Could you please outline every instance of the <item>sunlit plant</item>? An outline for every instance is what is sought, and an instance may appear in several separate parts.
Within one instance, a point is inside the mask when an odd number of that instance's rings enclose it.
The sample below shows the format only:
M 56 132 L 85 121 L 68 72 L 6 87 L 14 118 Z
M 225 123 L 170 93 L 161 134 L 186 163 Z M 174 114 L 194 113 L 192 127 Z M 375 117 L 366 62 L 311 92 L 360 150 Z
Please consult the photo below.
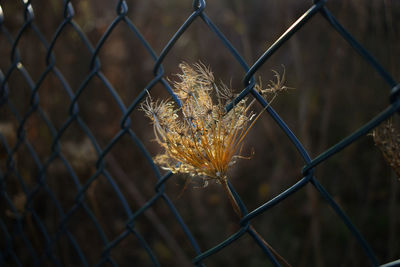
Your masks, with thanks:
M 238 102 L 228 113 L 224 107 L 237 96 L 231 88 L 223 84 L 216 84 L 213 73 L 204 64 L 196 64 L 192 66 L 183 63 L 179 65 L 181 73 L 177 75 L 178 81 L 173 82 L 173 90 L 180 102 L 180 107 L 172 100 L 153 100 L 150 95 L 140 107 L 152 123 L 156 142 L 163 147 L 164 152 L 156 156 L 154 161 L 164 169 L 176 173 L 186 174 L 190 176 L 201 177 L 205 182 L 205 186 L 211 180 L 221 184 L 225 190 L 236 213 L 241 217 L 242 215 L 237 203 L 227 183 L 229 168 L 240 158 L 248 158 L 241 155 L 243 141 L 261 114 L 261 111 L 258 115 L 251 110 L 254 100 L 250 102 L 245 98 Z M 285 71 L 282 76 L 275 72 L 275 78 L 264 90 L 260 83 L 255 87 L 262 95 L 274 98 L 278 92 L 288 88 L 284 86 Z M 269 244 L 264 241 L 277 258 L 287 266 L 287 263 Z

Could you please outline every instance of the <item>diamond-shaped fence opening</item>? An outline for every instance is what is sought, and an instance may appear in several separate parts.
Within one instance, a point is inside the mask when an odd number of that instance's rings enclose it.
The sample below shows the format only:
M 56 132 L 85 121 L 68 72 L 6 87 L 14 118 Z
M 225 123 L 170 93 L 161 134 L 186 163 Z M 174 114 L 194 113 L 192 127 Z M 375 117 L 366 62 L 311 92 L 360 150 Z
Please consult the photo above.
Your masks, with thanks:
M 46 2 L 25 0 L 21 1 L 0 1 L 0 122 L 1 240 L 0 261 L 2 266 L 131 266 L 278 266 L 287 264 L 266 243 L 271 244 L 292 266 L 400 266 L 399 228 L 399 183 L 375 145 L 370 133 L 389 118 L 396 125 L 396 112 L 400 106 L 396 77 L 400 74 L 398 49 L 400 4 L 395 1 L 209 1 L 66 1 L 56 0 Z M 242 98 L 256 99 L 255 109 L 264 112 L 249 133 L 242 153 L 251 155 L 249 160 L 243 159 L 230 170 L 229 188 L 242 211 L 241 220 L 236 218 L 220 185 L 212 184 L 205 188 L 197 181 L 187 184 L 187 177 L 164 171 L 152 161 L 159 149 L 153 138 L 152 127 L 139 107 L 147 96 L 176 99 L 171 84 L 180 62 L 202 62 L 213 70 L 216 77 L 235 89 L 237 96 L 225 109 L 229 112 Z M 255 88 L 256 80 L 272 81 L 275 74 L 269 70 L 285 71 L 288 90 L 269 103 Z M 385 157 L 396 171 L 396 146 L 385 139 L 380 144 L 391 144 Z

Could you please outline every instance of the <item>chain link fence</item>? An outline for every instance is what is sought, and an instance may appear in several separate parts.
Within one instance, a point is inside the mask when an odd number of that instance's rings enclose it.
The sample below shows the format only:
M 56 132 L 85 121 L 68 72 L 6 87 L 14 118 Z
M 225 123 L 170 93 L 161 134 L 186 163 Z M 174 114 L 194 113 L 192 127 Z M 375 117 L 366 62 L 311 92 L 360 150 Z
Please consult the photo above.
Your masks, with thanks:
M 0 140 L 1 220 L 1 266 L 119 265 L 158 266 L 218 265 L 214 259 L 221 253 L 246 238 L 246 245 L 252 248 L 239 265 L 265 265 L 280 266 L 279 262 L 249 225 L 254 224 L 261 230 L 265 240 L 270 241 L 271 231 L 279 238 L 284 227 L 269 229 L 256 223 L 259 217 L 274 215 L 274 207 L 288 201 L 296 195 L 307 194 L 324 200 L 346 229 L 341 229 L 357 243 L 351 249 L 362 249 L 360 266 L 367 263 L 374 266 L 399 266 L 399 260 L 384 261 L 375 255 L 374 249 L 317 177 L 315 170 L 396 113 L 400 106 L 399 94 L 400 86 L 391 75 L 342 25 L 328 9 L 326 1 L 317 1 L 301 6 L 305 11 L 254 61 L 245 60 L 239 51 L 206 13 L 210 9 L 204 1 L 194 1 L 190 10 L 187 2 L 184 10 L 175 10 L 189 16 L 167 42 L 152 37 L 159 46 L 156 50 L 145 37 L 152 34 L 140 30 L 129 16 L 130 4 L 123 0 L 113 2 L 115 10 L 110 24 L 104 23 L 111 18 L 93 13 L 84 20 L 78 15 L 90 9 L 88 4 L 69 1 L 51 1 L 45 4 L 56 10 L 58 15 L 46 22 L 47 7 L 40 7 L 35 1 L 23 0 L 12 3 L 0 1 L 0 33 L 1 45 L 0 94 L 1 116 Z M 231 61 L 240 66 L 243 75 L 240 95 L 225 109 L 230 110 L 234 104 L 247 96 L 255 99 L 267 111 L 260 120 L 271 118 L 294 149 L 303 162 L 303 168 L 292 174 L 291 183 L 271 198 L 255 205 L 249 212 L 232 184 L 230 186 L 245 214 L 239 222 L 228 218 L 231 224 L 214 225 L 215 229 L 231 233 L 214 245 L 204 241 L 197 228 L 193 231 L 190 208 L 182 213 L 184 198 L 175 197 L 183 187 L 176 185 L 180 180 L 170 173 L 162 173 L 151 159 L 156 147 L 149 136 L 148 124 L 138 107 L 148 93 L 164 96 L 173 94 L 164 65 L 181 50 L 187 49 L 185 35 L 192 27 L 201 27 L 213 43 L 218 43 L 218 51 L 209 51 L 214 57 L 226 52 Z M 379 75 L 388 88 L 387 92 L 380 92 L 381 97 L 388 100 L 387 107 L 358 129 L 314 158 L 279 114 L 254 88 L 257 72 L 290 40 L 316 16 L 321 17 L 328 23 L 320 26 L 325 31 L 336 31 L 366 65 Z M 119 44 L 120 27 L 124 27 L 123 34 L 131 39 L 133 49 L 147 59 L 135 58 L 123 52 Z M 181 193 L 198 195 L 213 193 L 216 212 L 230 213 L 216 206 L 223 206 L 214 190 L 207 188 Z M 77 64 L 71 55 L 79 50 L 89 65 Z M 111 61 L 114 56 L 129 59 L 126 63 L 130 68 Z M 102 60 L 112 48 L 113 54 L 107 64 L 102 64 Z M 15 24 L 7 23 L 7 16 L 21 18 Z M 138 78 L 145 79 L 147 84 L 128 84 Z M 98 33 L 88 29 L 96 19 Z M 141 90 L 120 91 L 120 87 L 135 87 Z M 109 4 L 99 0 L 97 12 Z M 42 61 L 29 61 L 36 54 L 40 55 Z M 145 4 L 136 14 L 152 8 Z M 141 77 L 140 69 L 153 70 Z M 166 25 L 175 19 L 173 15 L 165 19 Z M 198 216 L 214 216 L 203 210 Z M 322 261 L 316 256 L 315 262 L 302 264 L 317 264 Z M 154 233 L 163 243 L 154 242 Z M 155 11 L 151 16 L 162 16 Z M 251 1 L 245 5 L 258 5 Z M 47 30 L 37 28 L 38 23 Z M 301 263 L 291 262 L 296 267 Z M 236 254 L 227 256 L 234 259 Z

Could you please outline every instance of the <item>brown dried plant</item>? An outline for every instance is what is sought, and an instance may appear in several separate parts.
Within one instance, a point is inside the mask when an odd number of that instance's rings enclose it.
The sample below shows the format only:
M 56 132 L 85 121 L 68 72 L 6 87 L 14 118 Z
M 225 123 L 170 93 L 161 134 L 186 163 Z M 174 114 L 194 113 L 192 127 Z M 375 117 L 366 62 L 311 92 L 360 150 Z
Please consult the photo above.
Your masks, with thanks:
M 375 143 L 382 153 L 385 159 L 394 171 L 400 182 L 400 135 L 397 129 L 393 125 L 392 120 L 388 120 L 376 128 L 372 131 L 372 135 Z
M 224 107 L 237 96 L 228 86 L 223 84 L 217 85 L 211 70 L 201 63 L 191 66 L 183 62 L 179 65 L 181 73 L 177 75 L 178 81 L 173 82 L 173 91 L 181 102 L 180 108 L 171 100 L 153 100 L 150 95 L 140 107 L 152 123 L 156 142 L 163 147 L 164 153 L 157 155 L 154 160 L 164 169 L 176 173 L 180 173 L 203 178 L 206 186 L 210 180 L 221 184 L 226 192 L 233 208 L 239 217 L 243 216 L 227 182 L 227 171 L 234 164 L 238 158 L 248 158 L 241 155 L 242 146 L 244 139 L 262 112 L 257 115 L 251 110 L 254 100 L 250 102 L 245 98 L 237 103 L 228 113 Z M 279 91 L 287 89 L 283 84 L 285 79 L 285 72 L 281 77 L 278 73 L 274 72 L 276 80 L 271 82 L 266 89 L 262 89 L 261 82 L 255 87 L 263 96 L 270 95 L 274 98 Z M 260 236 L 264 243 L 285 266 L 290 265 Z
M 172 100 L 155 101 L 149 96 L 140 107 L 152 121 L 155 139 L 164 149 L 165 153 L 158 155 L 154 160 L 165 169 L 177 173 L 182 173 L 200 177 L 206 181 L 213 180 L 222 183 L 226 180 L 228 168 L 235 163 L 237 158 L 245 158 L 240 155 L 241 148 L 245 137 L 261 113 L 257 117 L 250 109 L 254 101 L 249 104 L 245 98 L 236 104 L 230 112 L 225 112 L 225 105 L 236 96 L 232 90 L 223 84 L 218 86 L 214 81 L 213 73 L 202 64 L 196 64 L 192 67 L 185 63 L 179 65 L 182 73 L 177 75 L 180 80 L 173 83 L 174 91 L 182 105 L 179 109 Z M 269 94 L 275 96 L 279 90 L 288 89 L 283 85 L 285 74 L 280 78 L 279 74 L 275 71 L 276 82 L 271 82 L 266 89 L 262 89 L 260 84 L 256 85 L 256 89 L 264 95 Z

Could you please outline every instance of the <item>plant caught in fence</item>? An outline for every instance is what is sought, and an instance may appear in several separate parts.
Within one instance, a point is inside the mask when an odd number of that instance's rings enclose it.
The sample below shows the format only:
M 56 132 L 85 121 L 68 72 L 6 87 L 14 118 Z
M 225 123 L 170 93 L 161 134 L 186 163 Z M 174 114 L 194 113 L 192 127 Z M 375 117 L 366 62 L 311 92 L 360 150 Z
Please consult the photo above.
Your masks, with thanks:
M 236 159 L 245 158 L 241 153 L 244 139 L 262 113 L 256 114 L 251 108 L 254 102 L 245 98 L 238 102 L 230 111 L 226 111 L 225 106 L 237 96 L 231 88 L 223 84 L 217 85 L 210 69 L 201 63 L 196 64 L 192 67 L 185 63 L 179 65 L 182 73 L 177 75 L 180 81 L 173 82 L 174 91 L 180 102 L 180 107 L 176 107 L 175 101 L 169 100 L 154 101 L 149 95 L 141 107 L 152 123 L 156 142 L 164 149 L 164 153 L 157 155 L 154 160 L 164 169 L 176 173 L 180 173 L 203 178 L 206 186 L 210 180 L 222 185 L 236 214 L 242 218 L 241 211 L 228 185 L 228 173 L 229 167 L 236 163 Z M 285 72 L 280 76 L 278 72 L 274 71 L 276 81 L 271 81 L 266 89 L 262 89 L 261 82 L 255 87 L 263 95 L 271 94 L 275 97 L 277 92 L 289 88 L 284 86 Z M 286 266 L 290 266 L 283 257 L 278 254 L 266 241 L 259 236 L 264 243 L 279 260 Z

